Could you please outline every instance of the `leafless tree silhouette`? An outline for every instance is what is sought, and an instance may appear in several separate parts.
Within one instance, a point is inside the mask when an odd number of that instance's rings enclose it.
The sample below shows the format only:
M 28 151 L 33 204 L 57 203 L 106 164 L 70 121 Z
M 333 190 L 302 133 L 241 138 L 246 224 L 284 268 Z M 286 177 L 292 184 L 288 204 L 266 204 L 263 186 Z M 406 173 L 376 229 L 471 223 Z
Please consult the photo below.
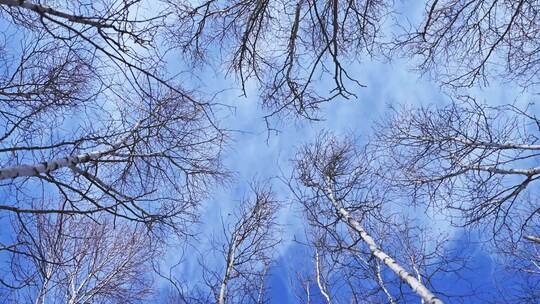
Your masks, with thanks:
M 53 213 L 74 214 L 96 217 L 100 213 L 108 213 L 120 218 L 145 223 L 153 227 L 163 224 L 181 231 L 184 222 L 193 220 L 192 208 L 206 192 L 209 185 L 224 178 L 226 174 L 221 165 L 220 156 L 225 134 L 216 124 L 210 102 L 179 85 L 179 78 L 168 75 L 159 41 L 155 37 L 163 26 L 168 13 L 158 12 L 150 15 L 140 1 L 55 2 L 48 7 L 40 2 L 22 1 L 0 1 L 2 21 L 8 26 L 2 38 L 0 57 L 0 192 L 8 199 L 0 203 L 2 212 L 49 214 Z M 65 203 L 59 205 L 35 204 L 40 201 L 55 201 L 59 199 Z M 22 40 L 17 46 L 13 41 Z
M 414 109 L 403 107 L 394 109 L 388 119 L 379 125 L 372 153 L 376 153 L 383 164 L 381 172 L 418 204 L 424 204 L 442 214 L 448 215 L 453 224 L 471 229 L 477 227 L 492 240 L 490 250 L 496 254 L 503 280 L 513 280 L 513 288 L 504 292 L 504 296 L 497 298 L 503 302 L 533 302 L 538 295 L 536 291 L 538 279 L 538 237 L 540 230 L 538 211 L 539 198 L 536 185 L 540 175 L 538 167 L 538 133 L 540 122 L 535 115 L 534 104 L 527 108 L 521 108 L 513 105 L 493 106 L 478 103 L 470 98 L 441 107 L 429 106 Z M 505 282 L 499 287 L 504 290 Z
M 237 75 L 244 91 L 248 80 L 255 79 L 260 86 L 262 103 L 270 110 L 269 116 L 286 110 L 307 118 L 317 118 L 317 111 L 321 103 L 340 97 L 348 98 L 356 96 L 350 86 L 361 85 L 353 76 L 347 65 L 360 59 L 363 54 L 373 55 L 379 43 L 381 22 L 389 10 L 386 1 L 313 1 L 309 0 L 289 1 L 221 1 L 210 0 L 189 4 L 177 5 L 175 13 L 180 25 L 175 27 L 172 34 L 178 45 L 196 60 L 208 60 L 208 54 L 219 52 L 228 63 L 228 69 Z M 319 79 L 332 81 L 329 89 L 318 89 L 322 84 Z
M 172 276 L 168 279 L 174 286 L 171 293 L 172 302 L 187 303 L 204 303 L 213 302 L 222 304 L 227 303 L 268 303 L 267 285 L 266 280 L 277 247 L 280 243 L 277 214 L 280 209 L 280 203 L 275 199 L 275 195 L 268 184 L 258 182 L 252 184 L 250 195 L 243 200 L 234 212 L 222 220 L 223 228 L 222 235 L 214 238 L 212 242 L 212 251 L 201 254 L 199 262 L 202 273 L 202 284 L 197 287 L 193 280 L 186 282 Z
M 434 237 L 412 219 L 397 214 L 392 209 L 391 198 L 386 195 L 384 187 L 377 187 L 379 182 L 371 164 L 374 160 L 360 148 L 356 142 L 350 139 L 339 139 L 328 133 L 322 133 L 314 142 L 301 148 L 295 159 L 295 173 L 291 179 L 291 188 L 296 194 L 297 199 L 302 205 L 312 232 L 309 238 L 314 252 L 315 278 L 320 292 L 328 302 L 352 301 L 357 304 L 367 299 L 376 302 L 383 301 L 393 303 L 406 301 L 414 294 L 427 303 L 443 303 L 432 291 L 435 287 L 433 277 L 439 272 L 458 272 L 466 265 L 462 256 L 446 248 L 447 238 Z M 403 290 L 402 284 L 411 289 Z
M 457 102 L 441 107 L 424 107 L 416 110 L 406 108 L 396 109 L 390 117 L 380 125 L 379 132 L 376 136 L 381 154 L 388 161 L 387 168 L 394 168 L 394 182 L 402 186 L 410 186 L 417 198 L 446 209 L 460 211 L 456 218 L 458 224 L 471 225 L 485 220 L 492 224 L 495 235 L 501 228 L 527 231 L 529 222 L 533 223 L 538 217 L 537 212 L 538 199 L 534 193 L 534 185 L 540 176 L 540 169 L 536 168 L 539 150 L 537 133 L 540 124 L 538 119 L 526 110 L 513 106 L 490 106 L 477 103 L 473 100 L 467 98 L 465 102 Z M 532 230 L 527 233 L 537 236 Z
M 144 300 L 151 292 L 153 279 L 150 271 L 150 262 L 158 256 L 159 250 L 147 235 L 144 228 L 139 225 L 115 224 L 110 216 L 99 223 L 87 218 L 68 216 L 63 214 L 55 215 L 31 214 L 33 215 L 17 215 L 14 219 L 16 233 L 15 244 L 8 249 L 9 257 L 9 269 L 3 269 L 0 293 L 7 301 L 23 303 L 125 303 Z
M 454 87 L 470 87 L 476 84 L 485 84 L 494 76 L 509 80 L 516 80 L 526 87 L 538 84 L 540 64 L 539 66 L 539 21 L 536 16 L 540 7 L 536 1 L 524 0 L 515 1 L 509 0 L 498 1 L 476 0 L 472 1 L 452 0 L 432 0 L 427 2 L 424 16 L 422 22 L 411 29 L 406 28 L 406 34 L 400 36 L 395 43 L 395 50 L 418 58 L 420 71 L 435 71 L 444 84 Z

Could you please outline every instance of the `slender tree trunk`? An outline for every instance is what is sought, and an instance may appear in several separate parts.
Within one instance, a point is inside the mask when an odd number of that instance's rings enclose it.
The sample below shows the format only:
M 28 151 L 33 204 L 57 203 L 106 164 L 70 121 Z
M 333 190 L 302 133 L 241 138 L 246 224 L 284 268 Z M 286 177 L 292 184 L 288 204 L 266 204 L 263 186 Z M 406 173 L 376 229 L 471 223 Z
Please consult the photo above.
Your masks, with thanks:
M 15 178 L 23 176 L 36 176 L 40 174 L 52 172 L 60 168 L 68 167 L 87 162 L 97 160 L 104 155 L 110 152 L 110 150 L 106 150 L 102 151 L 95 151 L 78 155 L 55 159 L 50 161 L 46 161 L 38 164 L 16 166 L 0 169 L 0 180 Z
M 330 304 L 331 300 L 329 295 L 325 288 L 321 279 L 320 260 L 318 251 L 316 248 L 315 252 L 316 276 L 318 286 L 321 293 L 324 297 L 325 298 L 327 303 Z
M 4 5 L 14 7 L 23 8 L 34 12 L 41 15 L 46 14 L 54 16 L 68 20 L 72 22 L 93 26 L 101 28 L 115 28 L 114 25 L 103 21 L 94 21 L 91 17 L 87 17 L 80 15 L 76 15 L 67 13 L 57 10 L 53 8 L 39 3 L 35 3 L 31 1 L 19 0 L 0 0 L 0 5 Z
M 218 304 L 225 304 L 225 297 L 227 286 L 227 284 L 230 278 L 234 264 L 236 247 L 237 245 L 237 238 L 236 231 L 233 235 L 229 249 L 227 255 L 227 264 L 225 273 L 223 279 L 221 283 L 218 299 Z
M 412 265 L 413 269 L 417 276 L 418 281 L 421 283 L 422 283 L 422 279 L 421 275 L 414 258 L 411 258 Z M 423 304 L 426 302 L 422 298 L 420 303 Z
M 396 303 L 393 297 L 389 291 L 386 287 L 384 283 L 384 281 L 382 277 L 380 263 L 378 260 L 376 263 L 376 268 L 375 270 L 377 279 L 379 282 L 379 284 L 383 291 L 386 295 L 390 304 L 396 304 Z M 423 298 L 422 301 L 423 303 Z
M 127 135 L 108 149 L 94 151 L 77 155 L 54 159 L 49 161 L 45 161 L 37 164 L 16 166 L 0 169 L 0 180 L 11 179 L 23 176 L 29 177 L 51 172 L 63 167 L 72 167 L 78 164 L 85 163 L 92 161 L 96 161 L 104 156 L 112 153 L 124 146 L 131 135 L 132 136 L 140 127 L 142 121 L 141 119 Z
M 419 281 L 415 277 L 415 276 L 407 271 L 392 258 L 378 247 L 374 240 L 364 229 L 359 222 L 352 218 L 347 210 L 339 205 L 334 196 L 333 191 L 329 185 L 326 190 L 328 194 L 328 196 L 337 212 L 341 215 L 346 222 L 353 230 L 357 232 L 363 241 L 368 245 L 372 255 L 385 264 L 405 282 L 419 296 L 427 303 L 432 304 L 443 304 L 442 300 L 438 298 Z M 330 178 L 328 178 L 328 185 L 332 184 Z
M 265 282 L 264 277 L 266 276 L 269 266 L 270 265 L 265 265 L 263 275 L 261 281 L 261 283 L 259 287 L 259 291 L 257 300 L 257 304 L 261 304 L 264 303 L 264 288 Z
M 524 236 L 524 238 L 532 242 L 534 242 L 540 244 L 540 237 L 533 236 L 531 235 L 526 235 L 528 236 Z
M 52 265 L 47 265 L 46 268 L 45 272 L 45 276 L 43 280 L 43 283 L 41 287 L 38 292 L 38 295 L 35 302 L 37 304 L 44 304 L 45 302 L 45 298 L 49 287 L 50 277 L 51 279 L 53 268 L 52 270 Z

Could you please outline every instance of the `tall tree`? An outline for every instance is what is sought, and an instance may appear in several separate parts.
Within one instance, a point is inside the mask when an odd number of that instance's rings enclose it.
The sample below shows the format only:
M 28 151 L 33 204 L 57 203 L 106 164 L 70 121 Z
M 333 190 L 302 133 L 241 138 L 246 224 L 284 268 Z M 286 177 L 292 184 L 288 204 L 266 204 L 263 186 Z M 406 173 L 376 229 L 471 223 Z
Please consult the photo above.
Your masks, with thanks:
M 538 165 L 538 131 L 540 124 L 532 104 L 529 109 L 510 105 L 500 106 L 490 106 L 468 99 L 441 107 L 429 106 L 413 109 L 405 107 L 394 109 L 391 116 L 380 124 L 372 153 L 376 153 L 383 164 L 384 175 L 418 204 L 425 205 L 448 217 L 454 225 L 465 226 L 470 230 L 476 227 L 480 228 L 480 234 L 493 240 L 491 250 L 497 258 L 502 277 L 509 277 L 505 281 L 513 280 L 513 288 L 498 300 L 529 302 L 539 295 L 536 291 L 539 274 L 537 265 L 538 255 L 538 237 L 540 230 L 538 211 L 539 195 L 536 185 L 540 177 Z
M 150 264 L 158 256 L 159 251 L 141 225 L 114 224 L 110 215 L 99 223 L 89 219 L 63 215 L 38 215 L 13 217 L 16 231 L 15 244 L 7 251 L 10 253 L 8 269 L 2 269 L 0 294 L 8 301 L 23 303 L 125 303 L 144 300 L 152 291 L 152 279 Z
M 349 139 L 341 140 L 327 133 L 322 133 L 315 142 L 302 147 L 295 158 L 295 172 L 291 179 L 292 188 L 303 207 L 310 225 L 316 231 L 312 234 L 317 236 L 312 242 L 315 252 L 316 278 L 321 292 L 328 302 L 333 302 L 343 294 L 350 296 L 353 302 L 360 302 L 367 297 L 373 297 L 373 301 L 381 301 L 381 297 L 386 301 L 393 302 L 407 299 L 410 295 L 404 295 L 400 283 L 407 285 L 411 292 L 427 303 L 442 303 L 441 299 L 433 292 L 432 277 L 438 271 L 457 271 L 464 264 L 458 255 L 452 255 L 444 249 L 444 244 L 435 240 L 428 242 L 425 234 L 407 218 L 402 225 L 390 207 L 390 198 L 385 193 L 384 187 L 377 187 L 379 181 L 370 164 L 374 161 L 365 153 L 358 149 L 355 142 Z M 321 262 L 325 260 L 329 261 L 326 268 L 339 272 L 341 277 L 350 288 L 347 292 L 334 294 L 322 283 Z
M 30 213 L 48 214 L 52 213 L 77 214 L 99 218 L 99 213 L 109 213 L 118 218 L 142 222 L 154 227 L 161 223 L 182 231 L 182 224 L 192 218 L 191 208 L 202 198 L 210 184 L 225 177 L 219 157 L 225 134 L 216 124 L 210 102 L 179 85 L 179 79 L 166 70 L 163 49 L 157 36 L 164 27 L 167 14 L 140 1 L 51 2 L 49 7 L 40 2 L 24 1 L 0 1 L 1 21 L 7 28 L 2 39 L 0 58 L 0 191 L 7 200 L 0 203 L 0 211 L 23 214 Z M 64 201 L 58 205 L 36 203 L 36 201 Z M 21 40 L 20 46 L 12 41 Z
M 538 200 L 534 185 L 540 177 L 540 170 L 537 165 L 539 147 L 537 132 L 540 122 L 530 111 L 513 106 L 491 106 L 478 103 L 470 98 L 463 102 L 456 102 L 442 107 L 428 106 L 417 109 L 399 108 L 394 110 L 387 120 L 380 124 L 379 132 L 374 136 L 379 140 L 374 142 L 382 159 L 388 161 L 385 168 L 394 168 L 392 178 L 394 183 L 401 186 L 409 186 L 417 198 L 447 210 L 455 215 L 456 224 L 470 225 L 484 221 L 492 225 L 494 234 L 500 233 L 501 228 L 527 231 L 529 222 L 534 226 L 538 218 L 537 210 Z
M 251 187 L 251 192 L 232 213 L 222 219 L 222 234 L 212 240 L 212 250 L 201 255 L 199 264 L 202 270 L 202 286 L 198 286 L 194 280 L 187 282 L 178 280 L 173 277 L 168 278 L 176 288 L 172 293 L 173 302 L 188 303 L 204 303 L 213 302 L 221 304 L 230 303 L 268 303 L 268 297 L 266 281 L 273 258 L 280 243 L 277 216 L 281 206 L 268 184 L 254 183 Z

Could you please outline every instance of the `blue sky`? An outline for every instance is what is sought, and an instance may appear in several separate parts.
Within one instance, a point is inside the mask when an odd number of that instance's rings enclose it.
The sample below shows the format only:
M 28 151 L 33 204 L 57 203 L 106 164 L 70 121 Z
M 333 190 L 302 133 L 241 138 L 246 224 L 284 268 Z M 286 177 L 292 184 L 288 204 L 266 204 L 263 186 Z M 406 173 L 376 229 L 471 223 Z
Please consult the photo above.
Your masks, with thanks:
M 282 172 L 289 173 L 291 169 L 289 160 L 293 158 L 297 147 L 314 139 L 321 130 L 328 130 L 338 135 L 353 134 L 361 139 L 371 136 L 373 123 L 383 116 L 389 105 L 404 104 L 414 105 L 437 104 L 444 104 L 450 100 L 446 92 L 434 81 L 420 75 L 411 69 L 410 63 L 399 59 L 392 62 L 366 61 L 351 65 L 350 70 L 366 88 L 353 88 L 359 98 L 348 100 L 338 100 L 324 105 L 320 115 L 325 120 L 318 122 L 296 121 L 291 120 L 273 121 L 280 134 L 268 133 L 264 119 L 266 112 L 262 110 L 258 99 L 257 84 L 251 80 L 247 86 L 247 97 L 241 96 L 240 90 L 230 89 L 219 95 L 218 100 L 234 107 L 234 111 L 224 112 L 222 126 L 235 131 L 231 133 L 231 142 L 225 155 L 225 165 L 236 174 L 229 187 L 217 189 L 211 198 L 204 203 L 203 208 L 201 234 L 208 235 L 221 232 L 220 216 L 230 213 L 237 205 L 239 200 L 246 191 L 250 181 L 255 177 L 260 179 L 277 177 Z M 304 257 L 306 263 L 310 263 L 309 257 L 302 254 L 302 249 L 292 242 L 293 237 L 301 238 L 303 233 L 302 216 L 298 207 L 293 204 L 285 186 L 274 178 L 273 188 L 285 205 L 279 218 L 284 228 L 283 242 L 268 281 L 271 291 L 272 303 L 296 303 L 289 282 L 288 270 L 297 265 L 299 257 Z M 473 88 L 469 91 L 480 101 L 494 105 L 512 103 L 523 105 L 534 100 L 534 93 L 523 92 L 514 84 L 492 82 L 488 88 Z M 492 256 L 479 245 L 471 244 L 467 248 L 473 269 L 463 273 L 477 289 L 488 290 L 493 288 L 492 274 L 495 270 Z M 204 74 L 200 86 L 218 91 L 239 86 L 230 77 L 211 71 Z M 444 281 L 438 282 L 439 286 L 459 294 L 467 291 L 469 287 L 449 274 Z M 437 229 L 450 233 L 457 239 L 462 238 L 460 231 L 451 227 L 444 221 L 436 222 Z M 197 263 L 187 258 L 177 273 L 196 273 Z M 207 245 L 202 237 L 200 245 L 203 249 Z M 168 254 L 174 259 L 174 252 Z M 476 299 L 469 303 L 482 300 Z
M 413 63 L 404 59 L 397 59 L 392 62 L 384 62 L 362 58 L 360 63 L 353 63 L 348 71 L 367 88 L 352 87 L 358 98 L 350 100 L 340 100 L 324 105 L 320 114 L 325 119 L 321 122 L 291 121 L 277 121 L 278 135 L 272 134 L 268 135 L 263 117 L 266 113 L 260 108 L 256 82 L 249 82 L 247 88 L 247 97 L 240 96 L 240 90 L 230 90 L 219 96 L 219 100 L 234 107 L 235 111 L 226 117 L 222 124 L 227 128 L 243 132 L 232 133 L 232 143 L 225 159 L 227 167 L 236 172 L 236 178 L 229 189 L 218 189 L 212 199 L 204 203 L 203 230 L 209 233 L 218 229 L 213 223 L 219 223 L 219 214 L 227 214 L 235 205 L 251 179 L 255 176 L 259 178 L 271 178 L 283 172 L 290 172 L 290 160 L 293 156 L 297 147 L 312 140 L 322 130 L 329 130 L 338 135 L 353 134 L 361 139 L 370 137 L 374 121 L 380 119 L 389 105 L 402 104 L 418 105 L 427 104 L 445 104 L 450 100 L 446 91 L 430 78 L 412 70 Z M 269 286 L 271 290 L 272 303 L 296 303 L 290 287 L 288 270 L 294 267 L 300 257 L 304 256 L 301 249 L 291 241 L 294 237 L 301 237 L 303 233 L 302 216 L 295 204 L 288 204 L 281 213 L 281 222 L 285 228 L 283 238 L 284 242 L 269 279 Z M 493 80 L 488 87 L 481 88 L 477 87 L 468 90 L 478 101 L 494 105 L 513 103 L 524 105 L 535 100 L 534 88 L 528 92 L 523 92 L 515 83 L 499 83 Z M 496 272 L 493 255 L 482 246 L 471 243 L 467 248 L 473 269 L 462 274 L 479 290 L 489 290 L 493 288 L 492 274 Z M 419 19 L 424 9 L 423 1 L 396 1 L 396 10 L 403 12 L 400 18 L 406 18 L 413 23 Z M 232 78 L 212 71 L 201 77 L 204 87 L 219 89 L 239 87 Z M 457 293 L 467 292 L 469 287 L 450 275 L 437 285 Z M 460 231 L 451 227 L 444 221 L 437 221 L 437 229 L 453 234 L 456 239 L 463 238 Z M 285 186 L 276 181 L 273 186 L 282 201 L 287 202 L 291 200 Z M 480 298 L 467 303 L 485 300 Z M 533 107 L 537 114 L 539 107 Z
M 297 147 L 314 139 L 321 130 L 329 130 L 338 135 L 353 134 L 361 139 L 370 136 L 374 122 L 381 118 L 389 105 L 402 104 L 418 105 L 434 103 L 443 104 L 449 101 L 447 94 L 437 83 L 411 70 L 412 64 L 401 58 L 391 62 L 371 61 L 367 58 L 350 66 L 349 70 L 366 88 L 350 87 L 359 98 L 348 100 L 336 100 L 323 106 L 320 115 L 325 120 L 317 122 L 291 120 L 274 120 L 275 127 L 279 129 L 279 134 L 269 133 L 263 117 L 267 114 L 259 105 L 257 84 L 253 81 L 248 81 L 246 97 L 242 96 L 237 84 L 231 75 L 227 76 L 215 69 L 206 69 L 194 84 L 209 93 L 228 89 L 218 95 L 217 100 L 235 108 L 219 112 L 222 127 L 232 130 L 230 143 L 225 153 L 225 166 L 235 173 L 233 180 L 225 187 L 218 188 L 202 206 L 201 223 L 196 229 L 200 232 L 199 250 L 203 253 L 209 244 L 205 237 L 221 231 L 221 219 L 237 207 L 240 200 L 248 190 L 249 183 L 253 178 L 272 179 L 274 191 L 285 205 L 280 214 L 280 222 L 283 228 L 282 242 L 268 281 L 271 292 L 272 303 L 295 303 L 290 287 L 288 270 L 302 263 L 297 260 L 304 258 L 302 262 L 310 263 L 309 256 L 302 255 L 302 248 L 292 242 L 294 238 L 303 236 L 302 215 L 294 204 L 286 187 L 274 178 L 283 172 L 289 173 L 291 169 L 289 160 L 293 157 Z M 493 105 L 511 103 L 526 104 L 534 100 L 536 91 L 522 93 L 516 84 L 492 82 L 489 88 L 474 88 L 470 90 L 480 101 Z M 463 273 L 478 287 L 493 287 L 491 277 L 495 270 L 493 256 L 482 247 L 474 244 L 467 248 L 475 268 L 469 272 Z M 397 1 L 397 9 L 414 22 L 425 7 L 421 1 Z M 197 279 L 197 255 L 185 254 L 183 263 L 177 269 L 177 276 Z M 440 284 L 457 292 L 465 290 L 465 286 L 454 284 L 455 278 L 451 276 Z M 458 231 L 442 221 L 437 223 L 437 228 L 453 234 L 456 239 L 464 238 Z M 165 264 L 177 263 L 179 252 L 172 248 L 168 251 Z M 180 67 L 181 62 L 171 59 L 171 64 Z

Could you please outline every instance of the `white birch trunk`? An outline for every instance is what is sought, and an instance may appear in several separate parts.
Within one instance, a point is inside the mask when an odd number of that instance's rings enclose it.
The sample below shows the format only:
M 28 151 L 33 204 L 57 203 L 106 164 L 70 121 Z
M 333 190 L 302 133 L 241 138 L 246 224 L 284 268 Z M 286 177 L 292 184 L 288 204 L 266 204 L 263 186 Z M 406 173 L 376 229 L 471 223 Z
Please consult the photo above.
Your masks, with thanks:
M 134 134 L 139 128 L 142 122 L 141 119 L 127 135 L 118 142 L 112 145 L 109 149 L 99 150 L 72 156 L 65 157 L 30 165 L 22 165 L 4 168 L 0 169 L 0 180 L 13 179 L 19 177 L 29 177 L 51 172 L 61 168 L 70 167 L 91 161 L 96 161 L 104 156 L 112 153 L 119 149 L 126 143 L 130 136 Z M 0 0 L 1 4 L 4 0 Z
M 377 261 L 376 264 L 376 273 L 377 279 L 379 282 L 379 284 L 383 291 L 386 295 L 388 299 L 390 304 L 396 304 L 395 300 L 386 287 L 383 279 L 381 273 L 381 269 L 379 261 Z
M 461 137 L 454 137 L 450 136 L 446 137 L 428 137 L 425 136 L 421 137 L 415 137 L 419 140 L 432 142 L 430 141 L 441 141 L 445 142 L 450 141 L 455 141 L 463 144 L 469 146 L 474 146 L 478 147 L 495 149 L 508 150 L 512 149 L 531 150 L 540 150 L 540 145 L 529 144 L 509 143 L 510 142 L 504 143 L 488 142 L 476 140 L 471 140 Z M 406 137 L 402 139 L 407 139 Z
M 330 297 L 325 288 L 321 279 L 320 262 L 318 250 L 316 248 L 315 253 L 316 275 L 317 283 L 321 293 L 324 297 L 325 298 L 327 303 L 329 304 L 332 302 L 331 301 Z
M 95 151 L 78 155 L 55 159 L 37 164 L 16 166 L 0 169 L 0 180 L 11 179 L 19 177 L 25 177 L 36 176 L 44 173 L 48 173 L 61 168 L 73 166 L 91 161 L 95 161 L 102 157 L 102 156 L 111 152 L 110 150 L 106 150 L 102 151 Z
M 237 237 L 236 232 L 235 232 L 232 237 L 231 244 L 228 251 L 227 256 L 227 264 L 225 274 L 221 283 L 218 299 L 218 304 L 224 304 L 225 302 L 225 297 L 227 286 L 227 284 L 230 278 L 233 266 L 234 266 L 235 255 L 237 243 Z
M 257 304 L 260 304 L 264 302 L 264 287 L 265 283 L 264 279 L 267 273 L 269 266 L 267 265 L 265 265 L 262 277 L 261 282 L 259 289 L 257 301 Z
M 418 281 L 421 283 L 422 283 L 422 278 L 419 270 L 414 259 L 415 258 L 411 258 L 412 265 L 413 269 L 415 272 L 417 276 Z M 420 303 L 423 304 L 426 302 L 422 298 Z
M 45 273 L 45 277 L 43 278 L 43 282 L 41 287 L 38 292 L 38 295 L 35 302 L 37 304 L 45 304 L 45 300 L 48 289 L 51 276 L 52 276 L 53 268 L 52 264 L 48 264 L 46 267 Z
M 419 281 L 417 280 L 415 276 L 407 271 L 392 258 L 378 247 L 374 240 L 364 229 L 359 222 L 353 219 L 345 208 L 341 207 L 336 200 L 330 186 L 326 190 L 333 205 L 336 210 L 345 220 L 350 227 L 358 233 L 361 238 L 368 246 L 373 256 L 374 256 L 386 265 L 395 273 L 419 296 L 427 303 L 432 304 L 443 304 L 442 300 L 438 298 Z M 329 183 L 330 184 L 330 180 L 328 177 Z
M 309 281 L 306 285 L 307 300 L 307 304 L 311 304 L 311 297 L 310 286 Z
M 524 238 L 532 242 L 534 242 L 540 244 L 540 237 L 533 236 L 531 235 L 526 235 L 528 236 L 524 236 Z

